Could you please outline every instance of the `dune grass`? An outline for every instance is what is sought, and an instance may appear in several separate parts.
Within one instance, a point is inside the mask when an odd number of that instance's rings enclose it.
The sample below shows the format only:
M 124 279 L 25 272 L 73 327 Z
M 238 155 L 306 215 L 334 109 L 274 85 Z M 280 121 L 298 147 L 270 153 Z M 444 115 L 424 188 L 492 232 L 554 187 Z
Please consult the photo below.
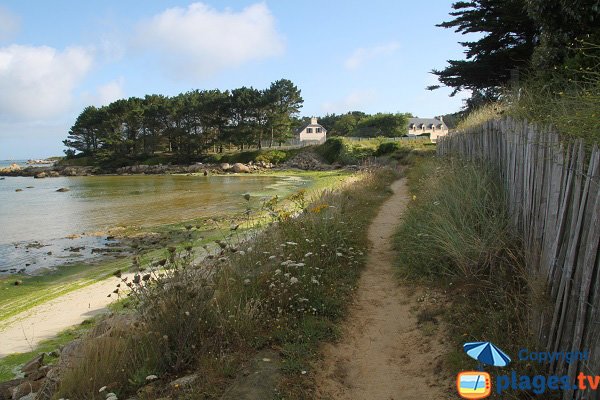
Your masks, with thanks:
M 453 159 L 439 159 L 432 156 L 419 159 L 408 173 L 409 185 L 413 197 L 396 236 L 396 247 L 398 251 L 398 272 L 404 281 L 416 281 L 436 289 L 447 301 L 440 311 L 439 305 L 421 311 L 419 317 L 426 321 L 430 313 L 441 313 L 454 349 L 446 356 L 446 368 L 452 372 L 473 369 L 477 366 L 462 350 L 462 343 L 474 341 L 491 341 L 510 354 L 516 355 L 519 349 L 532 344 L 532 335 L 529 326 L 532 305 L 530 277 L 525 271 L 523 250 L 519 239 L 511 228 L 502 185 L 493 169 L 480 165 Z M 512 367 L 521 373 L 524 366 L 515 363 L 502 371 L 510 374 Z M 503 398 L 517 398 L 505 393 Z

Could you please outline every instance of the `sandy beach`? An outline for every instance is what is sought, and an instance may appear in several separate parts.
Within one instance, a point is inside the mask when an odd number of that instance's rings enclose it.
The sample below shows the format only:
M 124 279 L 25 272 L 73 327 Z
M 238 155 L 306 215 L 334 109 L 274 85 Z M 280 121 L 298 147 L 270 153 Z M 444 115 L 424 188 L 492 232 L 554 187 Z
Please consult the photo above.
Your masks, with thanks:
M 42 341 L 53 337 L 65 329 L 78 324 L 85 320 L 101 313 L 107 312 L 107 307 L 114 299 L 107 297 L 115 288 L 119 281 L 117 278 L 110 278 L 101 282 L 95 283 L 34 307 L 3 322 L 0 328 L 0 358 L 10 354 L 31 351 Z

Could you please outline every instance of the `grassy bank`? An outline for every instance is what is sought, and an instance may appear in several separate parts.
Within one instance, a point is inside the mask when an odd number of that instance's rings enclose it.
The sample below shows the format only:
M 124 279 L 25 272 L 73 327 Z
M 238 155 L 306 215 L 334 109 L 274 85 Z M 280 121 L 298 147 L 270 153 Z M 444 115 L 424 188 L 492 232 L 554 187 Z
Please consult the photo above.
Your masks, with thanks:
M 524 269 L 524 260 L 519 238 L 513 234 L 506 208 L 502 185 L 494 171 L 483 166 L 455 160 L 427 157 L 417 161 L 407 174 L 413 198 L 396 238 L 398 253 L 398 271 L 405 280 L 420 282 L 437 290 L 445 300 L 419 310 L 418 319 L 425 326 L 441 317 L 455 349 L 446 357 L 447 368 L 453 373 L 477 368 L 477 363 L 462 351 L 462 343 L 474 341 L 490 341 L 515 357 L 518 350 L 531 344 L 529 317 L 532 309 L 528 279 Z M 508 368 L 503 368 L 502 373 L 510 374 L 512 368 L 522 370 L 525 366 L 514 363 Z
M 145 375 L 156 374 L 164 383 L 177 374 L 198 370 L 202 375 L 186 398 L 217 398 L 245 360 L 261 349 L 272 348 L 283 354 L 283 380 L 279 389 L 282 398 L 313 398 L 311 363 L 318 351 L 318 343 L 336 337 L 336 322 L 343 316 L 363 264 L 367 246 L 366 229 L 378 206 L 389 194 L 385 187 L 396 177 L 393 172 L 387 170 L 374 173 L 361 173 L 357 180 L 335 191 L 328 190 L 312 202 L 300 193 L 290 199 L 296 206 L 295 217 L 288 211 L 272 210 L 269 225 L 241 245 L 234 237 L 220 242 L 219 251 L 197 266 L 191 254 L 170 249 L 153 267 L 140 272 L 140 280 L 130 285 L 133 290 L 131 324 L 115 321 L 114 334 L 87 338 L 79 354 L 84 356 L 64 373 L 58 396 L 85 399 L 99 398 L 98 389 L 107 384 L 122 398 L 144 384 Z M 168 395 L 155 385 L 152 397 Z

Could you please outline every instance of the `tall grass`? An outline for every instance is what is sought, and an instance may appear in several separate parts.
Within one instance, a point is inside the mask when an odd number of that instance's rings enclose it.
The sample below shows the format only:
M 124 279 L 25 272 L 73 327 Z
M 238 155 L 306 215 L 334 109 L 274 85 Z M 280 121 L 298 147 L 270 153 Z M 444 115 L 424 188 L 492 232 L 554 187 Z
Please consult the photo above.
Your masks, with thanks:
M 398 252 L 398 271 L 405 279 L 425 282 L 445 292 L 451 304 L 444 310 L 446 326 L 456 349 L 447 356 L 448 369 L 455 371 L 474 368 L 473 361 L 460 351 L 462 343 L 470 341 L 491 341 L 511 354 L 517 354 L 518 350 L 532 342 L 529 326 L 531 309 L 530 286 L 524 267 L 524 259 L 519 239 L 511 230 L 502 186 L 494 170 L 483 166 L 451 159 L 440 160 L 432 157 L 418 159 L 408 175 L 412 199 L 396 237 L 396 245 Z
M 121 397 L 131 393 L 143 383 L 142 374 L 155 374 L 166 381 L 173 375 L 200 368 L 202 377 L 195 390 L 197 398 L 216 396 L 239 367 L 239 363 L 260 349 L 275 346 L 284 356 L 285 383 L 281 389 L 287 398 L 311 398 L 310 372 L 312 359 L 317 354 L 319 341 L 333 338 L 336 334 L 335 323 L 344 313 L 364 262 L 367 244 L 366 227 L 380 203 L 390 194 L 384 189 L 396 175 L 390 169 L 376 172 L 364 172 L 354 182 L 337 191 L 328 191 L 310 204 L 303 192 L 291 197 L 297 208 L 279 210 L 268 200 L 260 211 L 248 209 L 248 213 L 269 211 L 271 218 L 268 227 L 252 234 L 238 234 L 236 226 L 220 241 L 203 261 L 197 262 L 189 247 L 180 254 L 172 247 L 148 269 L 141 269 L 135 260 L 133 267 L 139 270 L 133 280 L 122 278 L 120 290 L 130 289 L 137 325 L 121 331 L 116 338 L 101 339 L 90 337 L 84 341 L 82 354 L 64 371 L 58 395 L 65 398 L 94 399 L 104 397 L 97 390 L 107 384 Z
M 543 126 L 554 126 L 565 139 L 580 138 L 589 144 L 600 142 L 600 75 L 584 71 L 576 72 L 563 71 L 542 77 L 531 77 L 524 82 L 516 93 L 512 93 L 508 98 L 510 105 L 506 113 L 518 119 L 525 119 Z

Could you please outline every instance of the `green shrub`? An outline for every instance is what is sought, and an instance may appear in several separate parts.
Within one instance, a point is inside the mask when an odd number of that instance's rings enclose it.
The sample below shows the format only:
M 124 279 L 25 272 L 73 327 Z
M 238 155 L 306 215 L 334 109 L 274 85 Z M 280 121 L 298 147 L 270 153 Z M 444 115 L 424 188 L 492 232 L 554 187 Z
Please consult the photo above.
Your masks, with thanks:
M 284 161 L 288 158 L 288 153 L 284 151 L 278 150 L 271 150 L 264 152 L 255 157 L 254 162 L 262 162 L 269 163 L 278 164 Z
M 384 142 L 379 145 L 375 153 L 373 154 L 376 156 L 380 156 L 389 154 L 401 149 L 402 147 L 401 143 L 397 142 Z
M 317 152 L 323 156 L 329 163 L 352 164 L 356 164 L 369 157 L 373 156 L 376 150 L 376 141 L 355 142 L 342 137 L 331 137 L 323 144 L 317 148 Z

